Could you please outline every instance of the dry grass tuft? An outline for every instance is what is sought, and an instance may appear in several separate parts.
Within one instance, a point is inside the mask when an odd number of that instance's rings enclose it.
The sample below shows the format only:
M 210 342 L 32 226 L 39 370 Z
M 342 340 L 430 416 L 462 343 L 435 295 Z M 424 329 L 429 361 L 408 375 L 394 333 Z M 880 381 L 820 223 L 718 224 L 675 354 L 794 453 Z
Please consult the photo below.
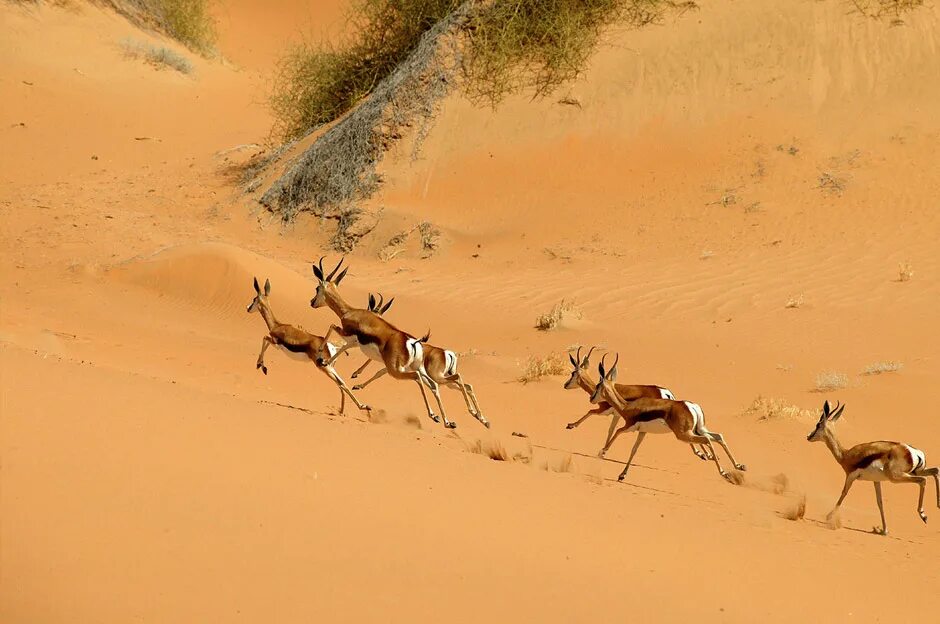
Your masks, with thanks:
M 848 387 L 848 379 L 846 375 L 838 372 L 829 371 L 818 374 L 815 381 L 815 392 L 825 392 Z
M 760 421 L 776 420 L 781 418 L 799 420 L 814 420 L 818 417 L 815 411 L 801 408 L 795 405 L 790 404 L 781 399 L 758 396 L 745 411 L 744 414 L 748 416 L 755 417 Z
M 542 464 L 542 469 L 549 472 L 562 473 L 571 473 L 575 472 L 575 465 L 573 457 L 570 453 L 559 459 L 547 461 Z
M 866 376 L 877 375 L 889 372 L 896 372 L 901 370 L 904 366 L 902 362 L 898 361 L 883 361 L 871 364 L 865 367 L 861 374 Z
M 899 270 L 898 268 L 899 276 L 898 281 L 902 282 L 906 282 L 911 280 L 914 274 L 913 270 L 912 265 L 909 261 L 899 263 Z
M 511 458 L 499 440 L 492 440 L 484 443 L 484 440 L 478 440 L 469 447 L 470 452 L 485 456 L 495 461 L 507 461 Z
M 440 247 L 441 232 L 432 222 L 426 221 L 399 233 L 390 238 L 378 253 L 379 259 L 386 263 L 406 252 L 408 240 L 417 232 L 422 258 L 430 258 Z
M 216 22 L 211 13 L 208 0 L 104 0 L 118 12 L 134 23 L 142 26 L 151 27 L 163 32 L 204 56 L 209 56 L 214 53 L 217 36 Z
M 540 330 L 545 331 L 554 329 L 564 320 L 570 318 L 580 319 L 583 318 L 583 311 L 573 302 L 562 299 L 559 303 L 555 304 L 549 312 L 539 315 L 536 320 L 535 327 Z
M 831 172 L 820 172 L 818 179 L 818 184 L 816 188 L 820 189 L 827 193 L 834 195 L 842 195 L 846 188 L 847 181 L 844 177 Z
M 567 372 L 565 360 L 556 352 L 544 357 L 536 356 L 530 356 L 526 362 L 522 374 L 518 379 L 523 384 L 538 380 L 546 376 L 561 375 Z
M 184 74 L 191 74 L 194 68 L 188 59 L 176 52 L 168 48 L 143 42 L 127 39 L 121 42 L 121 47 L 126 58 L 139 59 L 158 69 L 169 68 Z
M 902 24 L 901 16 L 918 8 L 924 6 L 924 0 L 851 0 L 857 12 L 867 17 L 878 19 L 886 18 L 891 20 L 894 25 Z
M 793 309 L 800 308 L 804 303 L 804 295 L 805 294 L 801 293 L 795 296 L 791 295 L 788 299 L 784 307 L 788 309 Z
M 806 506 L 807 498 L 805 494 L 801 494 L 797 500 L 790 506 L 783 510 L 782 515 L 784 518 L 792 521 L 798 521 L 804 519 L 806 511 Z

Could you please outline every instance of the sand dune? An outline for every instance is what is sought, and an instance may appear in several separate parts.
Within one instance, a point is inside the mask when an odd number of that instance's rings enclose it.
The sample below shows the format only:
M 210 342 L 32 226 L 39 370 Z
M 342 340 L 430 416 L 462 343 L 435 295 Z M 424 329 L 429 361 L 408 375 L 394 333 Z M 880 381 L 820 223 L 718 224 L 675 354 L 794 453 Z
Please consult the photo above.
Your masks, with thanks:
M 448 98 L 416 162 L 404 144 L 383 162 L 383 222 L 351 255 L 342 294 L 362 306 L 369 291 L 397 297 L 386 317 L 404 330 L 456 351 L 493 427 L 487 431 L 468 415 L 457 392 L 442 392 L 454 432 L 429 422 L 415 385 L 384 378 L 360 393 L 376 412 L 336 414 L 338 391 L 311 366 L 270 351 L 267 377 L 254 368 L 265 324 L 243 311 L 253 296 L 252 278 L 270 279 L 277 318 L 323 334 L 336 316 L 308 305 L 315 288 L 309 265 L 330 252 L 331 225 L 304 218 L 286 227 L 247 197 L 231 170 L 265 141 L 271 121 L 259 95 L 280 49 L 304 30 L 337 33 L 342 2 L 277 4 L 277 11 L 238 1 L 219 7 L 222 62 L 196 59 L 193 77 L 174 76 L 124 59 L 117 46 L 125 36 L 163 42 L 99 8 L 0 5 L 3 111 L 0 158 L 0 619 L 4 622 L 146 622 L 592 620 L 787 622 L 811 612 L 825 621 L 883 621 L 899 612 L 929 620 L 939 607 L 940 511 L 928 504 L 928 526 L 915 515 L 916 487 L 886 485 L 889 538 L 866 533 L 880 521 L 871 486 L 859 482 L 846 500 L 836 532 L 824 522 L 844 477 L 825 447 L 806 442 L 823 399 L 848 405 L 837 431 L 843 444 L 891 438 L 923 448 L 932 464 L 940 463 L 940 433 L 930 406 L 940 400 L 937 315 L 940 221 L 935 205 L 940 147 L 936 44 L 938 9 L 929 5 L 896 27 L 847 15 L 839 2 L 715 1 L 686 16 L 640 32 L 616 33 L 568 93 L 581 107 L 516 97 L 495 111 Z M 590 408 L 584 391 L 563 389 L 563 374 L 520 384 L 524 361 L 584 344 L 620 354 L 620 382 L 661 384 L 702 405 L 709 428 L 723 433 L 748 470 L 737 488 L 668 435 L 647 437 L 625 482 L 615 482 L 634 438 L 624 435 L 603 461 L 596 457 L 611 420 L 598 416 L 573 431 L 564 428 Z M 442 230 L 441 248 L 426 259 L 415 245 L 387 262 L 376 257 L 389 236 L 427 220 Z M 563 299 L 576 302 L 584 317 L 552 331 L 535 330 L 535 318 Z M 746 410 L 759 395 L 802 410 L 769 418 Z M 817 375 L 843 375 L 845 388 L 817 392 Z M 865 376 L 866 367 L 889 360 L 904 363 L 899 371 Z M 358 353 L 337 363 L 346 377 L 363 361 Z M 900 282 L 899 264 L 912 267 L 912 279 Z M 805 519 L 788 519 L 805 499 Z

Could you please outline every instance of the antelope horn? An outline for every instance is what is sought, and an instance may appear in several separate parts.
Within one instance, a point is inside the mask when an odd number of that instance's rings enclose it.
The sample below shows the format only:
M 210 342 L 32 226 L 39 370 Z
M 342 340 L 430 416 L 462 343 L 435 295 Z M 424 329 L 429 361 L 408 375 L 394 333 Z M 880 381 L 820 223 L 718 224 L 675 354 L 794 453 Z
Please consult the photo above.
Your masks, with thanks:
M 321 278 L 326 275 L 323 266 L 323 261 L 325 257 L 323 256 L 322 255 L 318 262 L 318 266 L 320 271 Z
M 330 274 L 326 277 L 326 281 L 331 281 L 336 274 L 340 268 L 345 258 L 344 255 L 339 262 Z

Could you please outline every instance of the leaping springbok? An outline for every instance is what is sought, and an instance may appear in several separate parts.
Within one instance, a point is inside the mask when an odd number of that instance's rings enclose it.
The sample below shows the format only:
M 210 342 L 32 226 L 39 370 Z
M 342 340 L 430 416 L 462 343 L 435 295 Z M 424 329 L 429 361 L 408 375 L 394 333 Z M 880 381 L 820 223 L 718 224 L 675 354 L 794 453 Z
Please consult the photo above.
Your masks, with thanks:
M 642 398 L 627 402 L 618 394 L 614 383 L 617 373 L 618 356 L 609 372 L 605 374 L 604 355 L 599 366 L 600 378 L 591 396 L 591 403 L 598 405 L 604 401 L 612 405 L 626 423 L 615 432 L 605 447 L 605 452 L 621 433 L 628 431 L 637 431 L 637 437 L 627 462 L 618 480 L 624 479 L 641 442 L 647 433 L 666 433 L 671 431 L 678 439 L 691 445 L 698 444 L 707 449 L 723 478 L 733 482 L 732 477 L 722 467 L 712 445 L 712 441 L 718 442 L 724 449 L 735 468 L 742 471 L 746 470 L 746 466 L 736 461 L 721 434 L 709 431 L 705 426 L 703 412 L 700 406 L 692 402 L 664 399 Z
M 491 425 L 483 414 L 473 388 L 469 383 L 464 381 L 457 371 L 458 363 L 458 357 L 455 352 L 432 345 L 428 343 L 430 333 L 419 340 L 423 345 L 423 366 L 428 376 L 440 385 L 460 391 L 465 401 L 469 413 L 486 427 L 490 429 Z M 378 301 L 370 293 L 369 300 L 369 310 L 380 315 L 387 311 L 393 302 L 394 298 L 383 305 L 384 298 L 380 293 Z M 387 373 L 387 368 L 383 368 L 367 381 L 353 386 L 353 390 L 360 390 Z M 351 375 L 353 379 L 357 378 L 372 360 L 368 358 L 365 363 Z
M 347 273 L 348 267 L 337 275 L 344 257 L 328 275 L 324 271 L 321 260 L 311 268 L 318 281 L 316 292 L 310 303 L 313 308 L 328 307 L 339 317 L 341 325 L 331 325 L 325 337 L 327 341 L 334 332 L 345 340 L 345 344 L 332 354 L 324 345 L 317 361 L 323 365 L 330 365 L 344 351 L 357 346 L 371 359 L 382 363 L 393 378 L 404 380 L 413 380 L 419 386 L 429 417 L 436 422 L 442 421 L 434 414 L 423 387 L 428 387 L 434 395 L 446 428 L 455 428 L 456 424 L 447 418 L 442 403 L 437 382 L 430 378 L 424 368 L 423 345 L 417 338 L 393 326 L 376 313 L 367 309 L 354 308 L 339 295 L 337 287 Z
M 340 414 L 344 414 L 346 396 L 348 395 L 360 410 L 371 410 L 369 406 L 360 402 L 333 368 L 331 364 L 325 364 L 318 361 L 319 353 L 324 349 L 334 353 L 337 349 L 322 337 L 311 334 L 300 328 L 277 321 L 271 309 L 268 299 L 271 288 L 270 282 L 266 278 L 263 291 L 259 286 L 258 279 L 254 278 L 254 288 L 257 294 L 246 309 L 249 314 L 257 309 L 267 325 L 269 332 L 262 340 L 261 350 L 255 366 L 267 376 L 267 368 L 264 362 L 264 353 L 270 345 L 275 345 L 292 358 L 314 362 L 319 370 L 323 371 L 339 388 L 341 392 Z
M 932 475 L 937 491 L 937 505 L 940 509 L 940 467 L 927 467 L 925 452 L 908 445 L 890 441 L 877 441 L 858 444 L 846 450 L 839 443 L 829 425 L 840 418 L 845 407 L 838 404 L 831 410 L 827 400 L 820 418 L 815 428 L 806 439 L 811 442 L 823 441 L 846 474 L 844 486 L 836 505 L 826 518 L 830 519 L 837 512 L 854 482 L 859 479 L 873 482 L 877 502 L 882 522 L 882 528 L 874 527 L 873 532 L 883 535 L 887 535 L 887 530 L 882 498 L 881 481 L 889 481 L 896 483 L 916 483 L 920 489 L 917 512 L 926 524 L 927 516 L 923 507 L 927 478 Z
M 591 348 L 585 356 L 581 358 L 581 347 L 578 347 L 576 356 L 568 355 L 573 368 L 571 375 L 563 387 L 568 390 L 580 388 L 590 396 L 594 391 L 596 384 L 588 375 L 589 358 L 595 347 Z M 636 385 L 614 384 L 615 390 L 625 401 L 632 401 L 641 398 L 658 398 L 675 400 L 674 394 L 668 389 L 654 385 Z M 573 429 L 579 426 L 590 417 L 596 415 L 612 415 L 611 421 L 603 449 L 597 453 L 599 457 L 604 458 L 610 440 L 621 417 L 610 403 L 603 400 L 595 409 L 590 410 L 578 420 L 567 424 L 565 429 Z M 711 458 L 706 449 L 699 450 L 695 445 L 690 445 L 696 456 L 703 460 L 710 460 Z

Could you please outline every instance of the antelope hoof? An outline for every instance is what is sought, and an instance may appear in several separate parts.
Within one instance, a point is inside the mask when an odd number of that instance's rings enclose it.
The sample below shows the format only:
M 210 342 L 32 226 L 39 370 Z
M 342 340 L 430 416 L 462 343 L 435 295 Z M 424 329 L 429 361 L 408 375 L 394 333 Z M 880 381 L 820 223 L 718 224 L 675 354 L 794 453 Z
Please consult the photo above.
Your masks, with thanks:
M 430 414 L 430 418 L 436 423 L 440 423 L 440 419 L 437 415 L 433 414 Z
M 873 527 L 872 532 L 873 533 L 877 535 L 887 536 L 887 531 L 885 528 L 881 527 Z
M 351 378 L 354 379 L 358 378 L 358 372 L 355 372 L 351 374 Z
M 729 473 L 725 471 L 721 471 L 721 476 L 726 480 L 731 483 L 734 483 L 734 481 Z
M 372 410 L 371 406 L 369 405 L 364 405 L 366 404 L 359 406 L 359 409 L 365 411 L 371 412 Z
M 607 450 L 606 449 L 602 449 L 598 452 L 597 456 L 598 458 L 605 459 L 606 454 Z
M 445 422 L 444 424 L 445 428 L 454 429 L 458 426 L 457 425 L 456 422 Z
M 488 421 L 482 421 L 482 424 L 488 429 L 492 428 L 491 427 L 491 423 Z
M 625 478 L 626 474 L 625 473 L 621 473 L 617 478 L 618 482 L 622 482 Z
M 572 429 L 576 428 L 576 424 L 574 423 L 569 423 L 566 425 L 566 429 Z
M 268 374 L 268 370 L 266 366 L 265 365 L 261 365 L 260 367 L 264 375 L 266 375 Z
M 357 391 L 362 389 L 362 385 L 357 384 L 352 387 L 352 391 L 353 390 Z
M 922 521 L 926 524 L 928 520 L 927 514 L 922 510 L 918 512 Z
M 735 468 L 738 470 L 742 471 L 746 471 L 747 469 L 746 465 L 742 464 L 735 464 Z

